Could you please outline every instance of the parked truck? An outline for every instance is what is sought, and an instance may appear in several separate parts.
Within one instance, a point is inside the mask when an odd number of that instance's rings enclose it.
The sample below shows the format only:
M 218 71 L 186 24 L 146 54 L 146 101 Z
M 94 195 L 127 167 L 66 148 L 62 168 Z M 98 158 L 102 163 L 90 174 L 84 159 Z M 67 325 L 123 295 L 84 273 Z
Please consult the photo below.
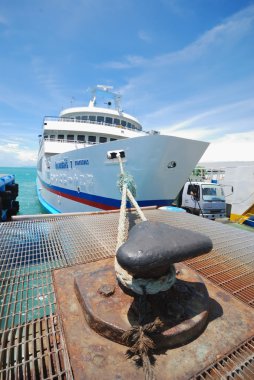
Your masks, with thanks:
M 188 212 L 193 214 L 202 216 L 209 219 L 224 218 L 226 217 L 226 205 L 224 192 L 222 187 L 216 183 L 212 183 L 193 181 L 189 181 L 185 183 L 176 200 L 176 206 L 180 207 L 184 209 Z

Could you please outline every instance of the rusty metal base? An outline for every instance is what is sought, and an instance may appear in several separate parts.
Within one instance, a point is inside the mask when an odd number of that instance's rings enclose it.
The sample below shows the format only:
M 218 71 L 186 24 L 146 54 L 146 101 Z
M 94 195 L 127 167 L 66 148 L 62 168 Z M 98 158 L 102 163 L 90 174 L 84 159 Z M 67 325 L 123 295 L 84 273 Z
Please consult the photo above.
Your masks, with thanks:
M 144 378 L 143 369 L 136 367 L 133 361 L 126 358 L 126 347 L 103 337 L 90 328 L 85 318 L 83 309 L 77 297 L 74 287 L 74 281 L 78 282 L 83 277 L 89 278 L 95 267 L 100 269 L 98 275 L 97 283 L 103 286 L 102 275 L 105 268 L 112 266 L 112 258 L 100 261 L 57 270 L 53 272 L 54 285 L 57 299 L 57 306 L 62 322 L 71 364 L 75 380 L 88 379 L 99 380 L 126 379 L 135 378 L 136 380 Z M 207 328 L 194 340 L 185 345 L 168 350 L 162 349 L 156 352 L 154 367 L 156 380 L 172 378 L 176 380 L 183 380 L 188 379 L 227 353 L 230 348 L 238 345 L 254 334 L 254 323 L 252 310 L 230 295 L 213 285 L 209 281 L 205 282 L 210 297 L 209 302 L 210 308 Z M 126 324 L 130 323 L 126 318 Z M 97 290 L 90 289 L 95 293 Z M 182 271 L 187 267 L 183 266 Z
M 158 316 L 164 325 L 163 330 L 160 334 L 156 334 L 154 339 L 158 348 L 166 347 L 168 348 L 187 343 L 199 335 L 205 327 L 208 315 L 209 301 L 207 290 L 200 276 L 193 271 L 182 264 L 176 265 L 177 279 L 173 287 L 169 290 L 156 295 L 147 295 L 143 313 L 144 323 L 152 323 Z M 132 293 L 127 294 L 126 291 L 119 286 L 116 279 L 113 260 L 108 259 L 108 266 L 105 260 L 93 264 L 90 273 L 79 274 L 74 274 L 74 283 L 76 294 L 81 304 L 87 322 L 91 328 L 101 335 L 117 343 L 124 344 L 122 337 L 123 333 L 131 329 L 132 326 L 139 325 L 140 303 L 140 298 Z

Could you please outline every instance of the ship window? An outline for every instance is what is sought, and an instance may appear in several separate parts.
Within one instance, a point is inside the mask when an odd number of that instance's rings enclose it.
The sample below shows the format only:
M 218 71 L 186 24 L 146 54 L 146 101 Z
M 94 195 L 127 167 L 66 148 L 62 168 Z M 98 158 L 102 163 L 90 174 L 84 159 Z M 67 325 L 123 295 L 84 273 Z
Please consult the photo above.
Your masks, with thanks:
M 72 135 L 67 135 L 67 141 L 74 141 L 74 135 L 70 134 Z
M 55 135 L 50 135 L 50 140 L 55 140 Z
M 77 116 L 76 119 L 78 121 L 82 118 L 79 116 Z
M 102 136 L 99 138 L 99 142 L 102 143 L 103 143 L 107 142 L 107 138 Z
M 120 125 L 120 119 L 116 119 L 116 117 L 114 120 L 114 124 L 119 125 Z
M 88 141 L 92 143 L 95 143 L 96 141 L 96 136 L 88 136 Z
M 112 124 L 113 123 L 113 119 L 110 117 L 106 117 L 106 120 L 105 120 L 107 124 Z
M 82 120 L 87 120 L 88 118 L 87 114 L 86 116 L 85 114 L 83 117 L 82 115 Z
M 105 123 L 104 122 L 104 117 L 102 116 L 97 116 L 97 122 Z
M 131 123 L 128 123 L 127 125 L 128 126 L 126 127 L 131 129 Z
M 118 139 L 112 138 L 110 138 L 110 141 L 116 141 Z
M 59 134 L 58 136 L 58 140 L 64 140 L 64 135 L 63 134 Z
M 78 142 L 85 142 L 85 136 L 83 135 L 78 135 L 77 138 Z
M 46 133 L 44 136 L 44 139 L 48 139 L 48 135 Z
M 126 125 L 126 121 L 125 120 L 121 120 L 121 125 L 125 127 Z
M 92 115 L 90 115 L 89 118 L 90 121 L 96 121 L 96 116 Z

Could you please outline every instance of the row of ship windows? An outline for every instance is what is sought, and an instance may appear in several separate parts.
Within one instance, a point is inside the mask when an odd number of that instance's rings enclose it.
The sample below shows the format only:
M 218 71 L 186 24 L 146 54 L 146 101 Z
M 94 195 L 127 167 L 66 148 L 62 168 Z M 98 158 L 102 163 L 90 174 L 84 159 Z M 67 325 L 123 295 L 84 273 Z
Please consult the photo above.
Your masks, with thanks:
M 80 143 L 86 143 L 86 136 L 84 135 L 77 135 L 77 139 L 73 134 L 69 134 L 65 137 L 66 136 L 62 134 L 54 135 L 56 134 L 48 135 L 44 134 L 44 139 L 52 141 L 59 140 L 63 141 L 72 142 L 76 141 Z M 96 142 L 96 136 L 87 136 L 87 139 L 88 143 L 94 143 L 98 142 L 100 143 L 104 143 L 108 141 L 114 141 L 118 139 L 113 138 L 109 138 L 102 136 L 98 136 L 98 140 Z
M 113 125 L 126 127 L 130 129 L 136 129 L 140 130 L 142 128 L 140 127 L 135 125 L 125 121 L 126 120 L 121 120 L 117 118 L 108 117 L 92 115 L 86 115 L 82 116 L 76 116 L 75 119 L 77 121 L 84 121 L 88 120 L 92 122 L 104 123 Z

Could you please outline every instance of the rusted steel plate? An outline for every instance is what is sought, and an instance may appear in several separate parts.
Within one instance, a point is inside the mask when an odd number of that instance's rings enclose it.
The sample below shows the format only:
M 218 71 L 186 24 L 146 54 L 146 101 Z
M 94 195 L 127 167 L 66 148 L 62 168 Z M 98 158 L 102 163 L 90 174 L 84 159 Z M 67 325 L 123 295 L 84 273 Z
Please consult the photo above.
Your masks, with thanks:
M 95 263 L 86 264 L 57 270 L 53 272 L 54 285 L 57 299 L 57 309 L 61 317 L 71 364 L 75 380 L 91 379 L 96 380 L 128 379 L 132 378 L 139 379 L 144 379 L 144 374 L 142 368 L 137 368 L 132 360 L 125 358 L 126 347 L 105 338 L 98 334 L 88 326 L 80 303 L 76 296 L 74 288 L 74 276 L 91 273 Z M 190 379 L 202 370 L 226 355 L 232 349 L 254 335 L 254 311 L 243 303 L 205 279 L 209 295 L 210 310 L 208 324 L 203 333 L 196 339 L 185 345 L 172 349 L 163 349 L 156 353 L 154 371 L 157 380 L 162 380 L 172 378 L 176 380 L 183 380 Z M 104 266 L 110 265 L 111 259 L 102 260 Z
M 158 295 L 147 295 L 145 316 L 146 323 L 152 323 L 158 316 L 163 323 L 163 331 L 155 336 L 156 345 L 158 348 L 167 347 L 173 347 L 177 345 L 183 344 L 193 339 L 202 332 L 205 327 L 208 315 L 209 302 L 207 290 L 200 276 L 193 271 L 182 264 L 176 264 L 177 275 L 176 284 L 169 290 Z M 138 325 L 139 313 L 138 307 L 139 301 L 134 295 L 128 294 L 117 284 L 114 267 L 114 260 L 107 260 L 108 265 L 105 265 L 105 261 L 101 261 L 93 265 L 93 270 L 89 273 L 80 274 L 74 275 L 74 283 L 76 294 L 80 302 L 89 326 L 101 335 L 118 343 L 124 344 L 122 337 L 123 333 L 129 330 L 133 326 Z

